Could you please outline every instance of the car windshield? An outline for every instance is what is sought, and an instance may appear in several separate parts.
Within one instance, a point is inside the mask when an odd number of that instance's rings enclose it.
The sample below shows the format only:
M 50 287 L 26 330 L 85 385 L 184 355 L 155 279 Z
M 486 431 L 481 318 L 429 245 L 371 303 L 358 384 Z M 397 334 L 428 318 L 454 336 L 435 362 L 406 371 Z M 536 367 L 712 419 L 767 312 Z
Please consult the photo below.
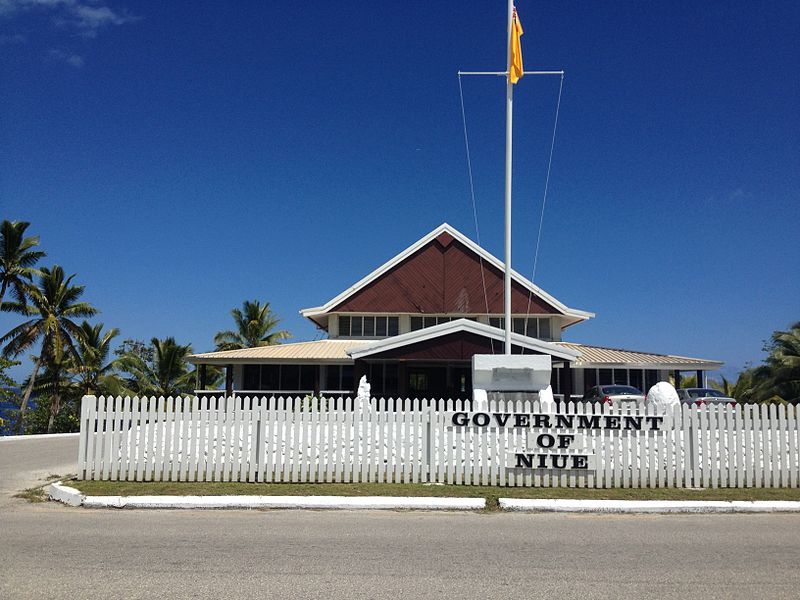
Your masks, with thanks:
M 689 396 L 693 398 L 708 397 L 720 397 L 718 398 L 726 397 L 723 393 L 717 390 L 708 388 L 699 388 L 695 389 L 688 389 Z
M 636 388 L 631 386 L 615 385 L 617 386 L 604 386 L 602 389 L 603 394 L 608 395 L 640 395 L 643 393 Z

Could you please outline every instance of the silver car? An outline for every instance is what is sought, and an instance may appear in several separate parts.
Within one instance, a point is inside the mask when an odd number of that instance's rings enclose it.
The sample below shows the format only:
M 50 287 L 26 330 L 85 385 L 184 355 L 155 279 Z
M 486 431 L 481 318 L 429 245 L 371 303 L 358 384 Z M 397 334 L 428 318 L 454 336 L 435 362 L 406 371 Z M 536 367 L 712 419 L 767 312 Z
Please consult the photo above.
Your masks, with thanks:
M 735 406 L 737 403 L 736 399 L 727 396 L 718 390 L 711 388 L 687 388 L 676 390 L 681 403 L 701 406 L 708 404 L 730 404 Z
M 602 385 L 593 387 L 584 394 L 583 399 L 586 402 L 603 402 L 609 405 L 617 407 L 636 406 L 643 406 L 645 402 L 645 396 L 640 390 L 632 386 L 615 384 L 613 385 Z

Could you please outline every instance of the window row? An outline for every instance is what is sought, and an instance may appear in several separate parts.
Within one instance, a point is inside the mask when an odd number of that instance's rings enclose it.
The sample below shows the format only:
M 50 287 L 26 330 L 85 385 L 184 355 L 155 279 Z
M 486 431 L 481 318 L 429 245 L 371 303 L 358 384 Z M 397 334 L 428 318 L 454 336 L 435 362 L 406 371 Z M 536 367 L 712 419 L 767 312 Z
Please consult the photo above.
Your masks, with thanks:
M 338 337 L 380 337 L 395 336 L 399 334 L 399 317 L 393 316 L 339 316 L 338 320 L 339 326 Z
M 659 381 L 659 371 L 652 369 L 604 369 L 584 369 L 584 388 L 587 390 L 597 385 L 630 385 L 646 393 L 649 389 Z
M 287 364 L 283 365 L 270 364 L 266 365 L 245 365 L 243 371 L 243 389 L 248 390 L 285 391 L 314 391 L 318 370 L 318 366 L 314 365 L 307 365 Z
M 535 317 L 521 318 L 512 318 L 512 332 L 541 340 L 552 340 L 551 321 L 549 318 L 537 318 Z M 489 317 L 489 325 L 502 329 L 505 329 L 505 319 L 502 317 Z
M 412 316 L 410 319 L 410 330 L 414 331 L 434 326 L 439 324 L 446 323 L 461 318 L 467 318 L 474 321 L 477 320 L 473 317 L 449 316 Z

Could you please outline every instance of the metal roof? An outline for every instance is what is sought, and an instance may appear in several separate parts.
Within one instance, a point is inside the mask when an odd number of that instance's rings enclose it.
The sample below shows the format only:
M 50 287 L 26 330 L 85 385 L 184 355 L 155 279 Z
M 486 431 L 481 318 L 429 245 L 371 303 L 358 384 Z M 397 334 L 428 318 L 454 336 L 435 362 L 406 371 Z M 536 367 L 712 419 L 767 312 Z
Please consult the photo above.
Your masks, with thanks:
M 376 340 L 335 340 L 325 339 L 316 341 L 291 343 L 234 350 L 196 354 L 189 357 L 189 362 L 194 364 L 201 363 L 211 364 L 232 362 L 236 363 L 255 362 L 288 361 L 310 361 L 353 362 L 346 351 L 359 348 Z
M 574 350 L 580 353 L 580 357 L 571 365 L 576 368 L 596 367 L 600 368 L 617 366 L 626 368 L 637 367 L 645 368 L 714 370 L 720 368 L 723 363 L 719 361 L 679 356 L 641 352 L 637 351 L 591 346 L 569 342 L 558 342 L 563 346 Z
M 299 362 L 314 363 L 321 362 L 350 364 L 353 360 L 349 352 L 359 355 L 364 354 L 358 351 L 374 345 L 382 347 L 391 342 L 393 338 L 382 340 L 347 340 L 325 339 L 316 341 L 282 344 L 237 350 L 203 353 L 190 356 L 189 362 L 195 364 L 265 363 L 274 362 Z M 723 365 L 721 361 L 593 346 L 570 342 L 554 342 L 553 345 L 560 345 L 568 351 L 579 355 L 572 364 L 573 368 L 640 368 L 663 369 L 704 370 L 717 370 Z M 482 331 L 476 333 L 486 334 L 489 326 L 483 325 Z M 539 342 L 543 346 L 551 344 Z M 413 333 L 419 335 L 422 330 Z M 514 338 L 523 338 L 514 334 Z

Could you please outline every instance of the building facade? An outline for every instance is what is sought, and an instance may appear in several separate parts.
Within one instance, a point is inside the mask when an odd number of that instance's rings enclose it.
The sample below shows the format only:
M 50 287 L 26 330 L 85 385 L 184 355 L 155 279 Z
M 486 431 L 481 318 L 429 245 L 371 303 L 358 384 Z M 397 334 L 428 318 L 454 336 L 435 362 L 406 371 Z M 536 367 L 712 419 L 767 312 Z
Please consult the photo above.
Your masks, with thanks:
M 192 355 L 189 361 L 199 366 L 199 393 L 214 393 L 205 389 L 205 365 L 223 366 L 226 371 L 226 392 L 241 395 L 353 395 L 363 375 L 370 383 L 373 397 L 471 398 L 471 359 L 474 354 L 502 353 L 504 348 L 503 287 L 503 263 L 451 226 L 443 224 L 323 305 L 299 311 L 328 336 L 321 340 Z M 512 353 L 550 354 L 553 366 L 552 387 L 557 396 L 575 397 L 597 384 L 629 384 L 644 390 L 671 375 L 679 381 L 681 372 L 694 372 L 702 382 L 707 371 L 721 368 L 719 361 L 605 348 L 562 341 L 562 331 L 593 317 L 593 313 L 568 307 L 518 273 L 512 271 Z

